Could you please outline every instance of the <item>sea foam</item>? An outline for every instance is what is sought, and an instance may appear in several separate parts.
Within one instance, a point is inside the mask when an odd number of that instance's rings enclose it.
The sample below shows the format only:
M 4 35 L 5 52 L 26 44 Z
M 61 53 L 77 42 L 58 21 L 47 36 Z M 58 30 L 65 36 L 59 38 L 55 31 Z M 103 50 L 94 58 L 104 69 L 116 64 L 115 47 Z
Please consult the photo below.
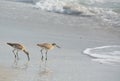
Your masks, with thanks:
M 117 62 L 117 64 L 120 63 L 120 46 L 116 45 L 112 45 L 110 46 L 105 46 L 90 48 L 88 48 L 83 51 L 83 53 L 88 55 L 91 56 L 93 61 L 96 61 L 102 63 L 116 64 Z
M 115 13 L 116 6 L 110 6 L 109 4 L 113 3 L 112 2 L 111 2 L 107 0 L 100 0 L 102 1 L 96 0 L 89 0 L 85 1 L 79 0 L 39 0 L 39 1 L 35 3 L 35 8 L 40 9 L 51 12 L 59 13 L 63 14 L 72 15 L 82 16 L 89 17 L 93 16 L 99 20 L 101 21 L 102 19 L 102 23 L 100 24 L 105 24 L 115 27 L 119 27 L 120 25 L 120 14 L 116 12 Z M 114 2 L 115 5 L 117 3 L 115 2 Z M 105 5 L 107 6 L 104 6 Z
M 60 13 L 64 14 L 75 15 L 79 15 L 84 14 L 89 15 L 93 15 L 89 10 L 88 8 L 78 3 L 74 2 L 63 1 L 53 0 L 44 0 L 46 1 L 40 0 L 38 3 L 37 1 L 35 6 L 36 8 L 40 8 L 40 9 L 52 12 Z

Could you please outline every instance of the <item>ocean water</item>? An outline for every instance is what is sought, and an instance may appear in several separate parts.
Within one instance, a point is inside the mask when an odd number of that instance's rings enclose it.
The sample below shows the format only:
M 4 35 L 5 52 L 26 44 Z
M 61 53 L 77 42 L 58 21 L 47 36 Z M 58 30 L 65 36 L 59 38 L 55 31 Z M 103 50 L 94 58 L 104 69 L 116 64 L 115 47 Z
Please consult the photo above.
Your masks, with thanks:
M 101 20 L 103 24 L 106 24 L 113 27 L 120 27 L 120 0 L 9 0 L 12 1 L 16 1 L 30 3 L 34 4 L 35 8 L 37 8 L 51 12 L 66 14 L 70 15 L 85 16 L 94 16 L 96 18 Z
M 92 16 L 102 21 L 101 23 L 103 24 L 107 24 L 109 26 L 116 27 L 120 27 L 120 0 L 8 0 L 11 1 L 16 1 L 20 2 L 31 3 L 33 4 L 35 8 L 44 10 L 46 11 L 58 13 L 70 15 L 83 16 L 87 17 Z

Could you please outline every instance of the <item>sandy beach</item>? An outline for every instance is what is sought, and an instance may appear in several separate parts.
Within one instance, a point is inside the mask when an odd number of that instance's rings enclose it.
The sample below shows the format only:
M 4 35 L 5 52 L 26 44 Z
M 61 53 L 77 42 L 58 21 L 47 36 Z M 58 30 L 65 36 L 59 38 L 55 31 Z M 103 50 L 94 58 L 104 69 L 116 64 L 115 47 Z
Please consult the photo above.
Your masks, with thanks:
M 91 16 L 90 17 L 80 16 L 81 17 L 57 13 L 49 12 L 36 8 L 35 9 L 35 5 L 17 2 L 7 1 L 1 0 L 0 3 L 0 81 L 120 81 L 120 76 L 119 78 L 120 72 L 120 62 L 118 61 L 112 64 L 108 63 L 94 61 L 92 60 L 96 57 L 92 57 L 89 55 L 84 54 L 84 50 L 88 48 L 91 48 L 105 46 L 120 45 L 120 28 L 114 28 L 107 25 L 100 24 L 100 20 L 98 20 Z M 8 42 L 15 42 L 24 44 L 29 52 L 30 52 L 30 59 L 31 59 L 29 63 L 27 63 L 27 59 L 26 55 L 22 52 L 19 53 L 20 59 L 19 61 L 15 62 L 14 61 L 14 56 L 12 52 L 13 48 L 12 48 L 6 44 Z M 41 61 L 41 57 L 40 48 L 35 45 L 38 43 L 43 43 L 46 42 L 54 43 L 58 44 L 61 48 L 60 49 L 56 48 L 55 49 L 48 52 L 48 58 L 47 62 L 43 62 Z M 115 50 L 119 52 L 119 48 L 115 48 Z M 98 51 L 97 52 L 98 53 L 102 51 Z
M 17 72 L 16 71 L 11 69 L 7 67 L 5 67 L 1 65 L 0 66 L 0 81 L 14 81 L 17 75 Z

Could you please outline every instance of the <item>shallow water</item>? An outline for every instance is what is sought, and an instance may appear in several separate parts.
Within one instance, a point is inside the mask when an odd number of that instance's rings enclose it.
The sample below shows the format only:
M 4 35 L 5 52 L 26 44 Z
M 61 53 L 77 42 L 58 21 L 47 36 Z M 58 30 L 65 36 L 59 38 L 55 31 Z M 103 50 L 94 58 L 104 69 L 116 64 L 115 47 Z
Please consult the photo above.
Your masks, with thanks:
M 89 16 L 93 16 L 98 19 L 100 23 L 103 23 L 109 26 L 115 27 L 119 27 L 120 25 L 120 21 L 119 16 L 120 18 L 120 13 L 118 12 L 120 12 L 119 8 L 120 10 L 120 0 L 111 0 L 113 1 L 107 0 L 9 0 L 12 1 L 16 1 L 20 2 L 31 3 L 33 4 L 35 8 L 40 9 L 47 11 L 52 12 L 63 14 L 71 15 L 80 17 L 81 16 L 85 16 L 85 17 Z

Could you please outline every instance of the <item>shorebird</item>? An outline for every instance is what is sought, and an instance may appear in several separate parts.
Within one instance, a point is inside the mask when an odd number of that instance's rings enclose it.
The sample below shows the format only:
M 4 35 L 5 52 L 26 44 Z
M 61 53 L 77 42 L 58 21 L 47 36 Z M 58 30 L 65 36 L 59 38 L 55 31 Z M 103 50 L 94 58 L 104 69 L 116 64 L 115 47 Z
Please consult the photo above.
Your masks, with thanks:
M 16 58 L 19 59 L 18 54 L 19 51 L 23 51 L 27 56 L 28 58 L 28 62 L 30 59 L 28 50 L 27 52 L 26 49 L 27 48 L 23 47 L 25 46 L 18 43 L 6 43 L 9 45 L 14 48 L 12 52 L 13 52 L 15 56 L 15 60 Z M 16 52 L 15 53 L 15 51 L 16 51 Z
M 43 44 L 38 44 L 36 45 L 42 48 L 41 51 L 41 55 L 42 54 L 41 60 L 43 60 L 43 52 L 42 51 L 45 50 L 46 52 L 45 51 L 46 57 L 45 59 L 47 60 L 47 56 L 48 50 L 51 50 L 55 48 L 55 47 L 60 48 L 60 46 L 59 46 L 55 43 L 50 44 L 52 43 L 41 43 Z

